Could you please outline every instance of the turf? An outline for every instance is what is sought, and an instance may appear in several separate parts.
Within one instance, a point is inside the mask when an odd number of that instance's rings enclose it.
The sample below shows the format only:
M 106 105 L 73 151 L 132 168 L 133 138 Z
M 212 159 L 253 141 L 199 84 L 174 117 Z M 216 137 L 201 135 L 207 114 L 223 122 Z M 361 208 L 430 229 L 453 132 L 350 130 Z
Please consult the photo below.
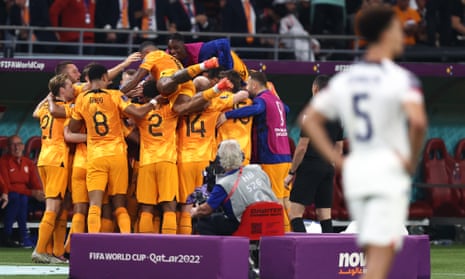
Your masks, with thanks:
M 439 246 L 431 245 L 431 267 L 432 279 L 465 279 L 465 244 L 460 245 L 456 244 L 455 245 L 445 246 Z M 0 247 L 0 279 L 22 279 L 57 278 L 66 278 L 69 276 L 59 275 L 35 276 L 24 275 L 10 276 L 1 276 L 2 265 L 32 265 L 30 257 L 32 250 L 30 249 L 6 248 Z

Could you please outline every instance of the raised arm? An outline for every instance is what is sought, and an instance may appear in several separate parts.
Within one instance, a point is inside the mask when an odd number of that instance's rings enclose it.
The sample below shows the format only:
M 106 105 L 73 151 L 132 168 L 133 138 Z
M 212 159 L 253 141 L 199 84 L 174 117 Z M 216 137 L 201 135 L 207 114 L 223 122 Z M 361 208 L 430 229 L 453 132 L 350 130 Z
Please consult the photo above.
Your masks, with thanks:
M 125 94 L 126 94 L 136 87 L 142 79 L 146 77 L 149 73 L 146 69 L 140 68 L 138 68 L 132 79 L 125 84 L 124 84 L 120 90 L 122 92 Z M 133 96 L 128 96 L 131 97 L 135 97 Z
M 135 52 L 135 53 L 130 54 L 124 61 L 119 64 L 108 70 L 108 76 L 110 80 L 112 80 L 127 67 L 132 63 L 137 61 L 141 60 L 141 55 L 139 52 Z
M 38 114 L 40 109 L 45 103 L 46 101 L 47 103 L 48 94 L 44 99 L 39 102 L 39 103 L 35 108 L 32 115 L 33 118 L 39 118 L 39 114 Z M 50 92 L 49 94 L 51 94 Z

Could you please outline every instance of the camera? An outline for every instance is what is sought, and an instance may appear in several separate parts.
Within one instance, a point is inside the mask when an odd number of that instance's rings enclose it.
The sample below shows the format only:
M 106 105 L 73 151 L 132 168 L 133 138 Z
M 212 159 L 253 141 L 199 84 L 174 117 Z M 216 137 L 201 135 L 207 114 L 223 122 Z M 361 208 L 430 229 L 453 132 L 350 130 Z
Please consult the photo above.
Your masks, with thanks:
M 217 175 L 220 175 L 225 173 L 224 168 L 221 166 L 220 161 L 218 156 L 217 156 L 214 161 L 210 161 L 210 163 L 205 170 L 204 175 L 204 182 L 207 186 L 207 191 L 210 193 L 216 183 L 216 179 Z
M 187 203 L 190 204 L 201 204 L 207 201 L 208 197 L 216 183 L 216 176 L 222 174 L 226 171 L 221 167 L 218 156 L 214 161 L 210 161 L 210 163 L 204 171 L 203 176 L 204 184 L 201 186 L 196 188 L 194 192 L 189 195 Z

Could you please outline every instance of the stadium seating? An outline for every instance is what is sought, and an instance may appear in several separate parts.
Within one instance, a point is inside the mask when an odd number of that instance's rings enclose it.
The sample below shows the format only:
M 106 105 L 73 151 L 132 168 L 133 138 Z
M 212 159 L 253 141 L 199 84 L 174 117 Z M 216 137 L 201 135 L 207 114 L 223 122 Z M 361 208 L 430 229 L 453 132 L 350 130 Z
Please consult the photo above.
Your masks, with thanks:
M 428 184 L 439 184 L 446 185 L 451 183 L 450 170 L 452 159 L 448 154 L 443 140 L 439 138 L 431 138 L 426 144 L 423 154 L 423 160 L 424 182 Z M 460 202 L 461 196 L 460 190 L 449 187 L 439 186 L 427 188 L 428 194 L 428 200 L 432 207 L 434 216 L 446 217 L 455 216 L 460 216 L 461 214 Z
M 5 154 L 6 154 L 6 150 L 8 145 L 8 137 L 6 136 L 0 136 L 0 157 Z
M 25 148 L 24 154 L 36 163 L 37 163 L 38 157 L 40 153 L 41 145 L 41 137 L 39 136 L 32 136 L 32 137 L 28 139 L 26 143 Z
M 465 185 L 465 138 L 460 140 L 459 141 L 456 146 L 455 153 L 455 163 L 457 163 L 459 167 L 459 176 L 458 181 L 454 181 L 459 184 Z M 465 210 L 465 188 L 460 188 L 462 189 L 458 189 L 461 193 L 461 204 L 460 202 L 461 207 L 460 207 L 464 212 Z

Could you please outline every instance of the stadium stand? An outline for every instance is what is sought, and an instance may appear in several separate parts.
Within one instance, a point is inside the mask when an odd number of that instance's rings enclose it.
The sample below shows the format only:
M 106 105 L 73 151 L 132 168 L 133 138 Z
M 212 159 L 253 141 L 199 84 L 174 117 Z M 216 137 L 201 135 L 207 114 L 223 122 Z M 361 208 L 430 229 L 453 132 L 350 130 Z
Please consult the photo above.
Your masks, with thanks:
M 427 188 L 428 194 L 427 198 L 432 207 L 434 216 L 445 217 L 449 216 L 458 217 L 465 217 L 464 210 L 461 206 L 461 189 L 453 187 L 448 187 L 452 181 L 450 165 L 454 165 L 453 160 L 448 154 L 443 140 L 439 138 L 434 138 L 429 140 L 426 144 L 423 155 L 424 181 L 427 184 L 440 184 L 436 187 L 431 187 Z
M 25 156 L 29 157 L 32 160 L 36 163 L 40 152 L 41 146 L 41 140 L 40 136 L 33 136 L 28 139 L 25 146 Z
M 8 137 L 6 136 L 0 136 L 0 157 L 5 154 L 6 154 L 6 151 L 8 143 Z

